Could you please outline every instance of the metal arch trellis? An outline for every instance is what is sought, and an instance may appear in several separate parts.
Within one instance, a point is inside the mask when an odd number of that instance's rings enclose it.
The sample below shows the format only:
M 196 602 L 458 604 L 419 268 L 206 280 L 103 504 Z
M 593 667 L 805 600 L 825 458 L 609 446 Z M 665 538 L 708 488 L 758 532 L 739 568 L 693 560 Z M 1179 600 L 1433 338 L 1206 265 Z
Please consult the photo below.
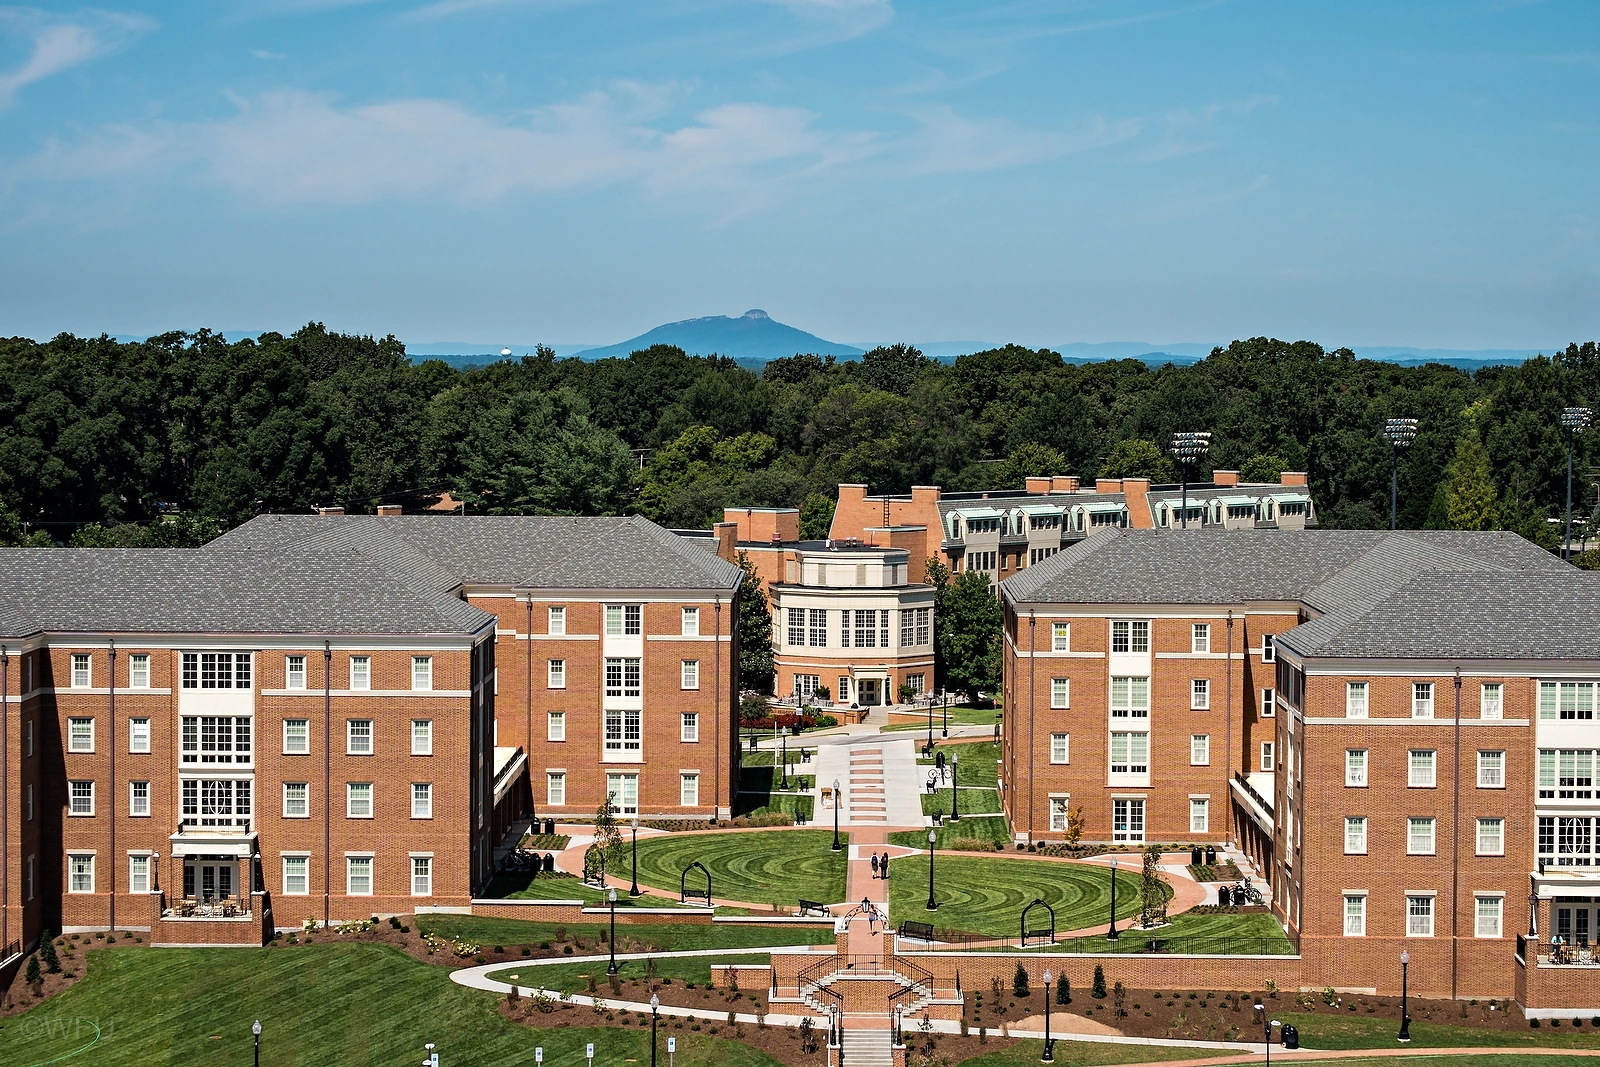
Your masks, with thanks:
M 605 854 L 598 844 L 589 846 L 584 855 L 583 874 L 583 883 L 603 887 L 605 883 Z
M 687 903 L 691 897 L 703 900 L 706 907 L 712 906 L 711 887 L 711 876 L 706 867 L 698 861 L 694 861 L 684 868 L 680 880 L 680 903 Z M 704 877 L 705 881 L 704 889 L 691 890 L 687 888 L 687 880 L 689 873 L 695 869 L 699 870 Z
M 1053 909 L 1042 898 L 1036 898 L 1022 910 L 1020 921 L 1020 938 L 1022 947 L 1028 947 L 1031 943 L 1048 944 L 1055 944 L 1055 917 Z M 1029 916 L 1033 909 L 1043 907 L 1048 918 L 1048 926 L 1029 927 Z

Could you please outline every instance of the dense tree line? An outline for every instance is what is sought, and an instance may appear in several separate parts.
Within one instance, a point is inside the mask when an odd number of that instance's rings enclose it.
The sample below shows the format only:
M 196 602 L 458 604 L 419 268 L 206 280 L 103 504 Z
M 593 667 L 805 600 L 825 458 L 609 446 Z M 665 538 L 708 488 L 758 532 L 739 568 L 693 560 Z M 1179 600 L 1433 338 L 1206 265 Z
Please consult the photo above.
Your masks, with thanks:
M 825 530 L 837 482 L 865 482 L 880 491 L 937 483 L 951 490 L 1016 486 L 1025 474 L 1173 475 L 1164 447 L 1174 430 L 1209 429 L 1216 435 L 1206 468 L 1243 468 L 1256 476 L 1306 469 L 1326 526 L 1377 527 L 1387 522 L 1390 452 L 1379 432 L 1387 416 L 1419 417 L 1422 431 L 1401 462 L 1402 526 L 1499 525 L 1549 543 L 1564 498 L 1566 441 L 1557 421 L 1562 406 L 1600 399 L 1600 358 L 1592 341 L 1525 364 L 1466 372 L 1443 365 L 1412 367 L 1356 359 L 1349 351 L 1261 338 L 1235 342 L 1194 365 L 1152 368 L 1133 360 L 1073 365 L 1052 352 L 1008 346 L 941 364 L 904 345 L 879 348 L 857 362 L 801 355 L 772 362 L 759 375 L 723 357 L 697 358 L 665 345 L 595 363 L 556 358 L 550 350 L 465 371 L 433 359 L 412 364 L 398 340 L 336 334 L 315 323 L 296 332 L 228 343 L 221 335 L 172 333 L 135 344 L 62 335 L 42 343 L 20 338 L 0 341 L 0 541 L 36 536 L 98 544 L 187 543 L 262 511 L 294 511 L 332 503 L 360 512 L 407 490 L 450 490 L 474 511 L 641 513 L 671 526 L 705 526 L 727 504 L 801 507 L 807 534 Z M 1579 439 L 1580 512 L 1594 500 L 1587 471 L 1600 445 Z M 152 522 L 177 512 L 182 524 Z

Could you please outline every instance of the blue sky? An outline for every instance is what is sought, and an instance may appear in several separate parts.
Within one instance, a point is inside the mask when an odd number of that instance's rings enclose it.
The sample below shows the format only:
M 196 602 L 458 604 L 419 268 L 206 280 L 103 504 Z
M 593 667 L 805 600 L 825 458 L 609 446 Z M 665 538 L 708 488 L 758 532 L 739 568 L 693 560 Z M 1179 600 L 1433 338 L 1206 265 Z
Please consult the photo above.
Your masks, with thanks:
M 1191 0 L 681 0 L 207 0 L 0 10 L 0 334 L 143 333 L 175 328 L 290 329 L 314 318 L 338 329 L 395 334 L 409 341 L 615 342 L 667 320 L 765 307 L 774 317 L 836 340 L 1204 341 L 1265 334 L 1339 344 L 1490 348 L 1559 343 L 1600 334 L 1600 4 L 1474 0 L 1318 4 Z

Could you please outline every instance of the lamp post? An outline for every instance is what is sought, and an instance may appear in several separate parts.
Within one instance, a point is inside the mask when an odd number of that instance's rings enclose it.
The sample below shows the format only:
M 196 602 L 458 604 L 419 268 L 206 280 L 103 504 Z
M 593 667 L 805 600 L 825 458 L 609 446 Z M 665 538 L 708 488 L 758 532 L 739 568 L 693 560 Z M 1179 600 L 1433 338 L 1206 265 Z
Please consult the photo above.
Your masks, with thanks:
M 782 749 L 782 778 L 780 788 L 788 789 L 787 772 L 787 740 L 788 732 L 786 729 L 782 735 L 781 747 Z
M 262 1031 L 262 1026 L 259 1020 L 255 1020 L 251 1026 L 251 1030 L 254 1041 L 254 1059 L 255 1067 L 259 1067 L 260 1059 L 260 1038 Z
M 616 960 L 615 951 L 615 909 L 617 894 L 615 888 L 610 888 L 607 894 L 610 913 L 610 935 L 608 941 L 610 952 L 610 959 L 606 973 L 610 976 L 616 975 L 619 970 Z
M 1187 483 L 1192 466 L 1208 454 L 1212 436 L 1210 432 L 1200 431 L 1174 433 L 1171 451 L 1180 464 L 1181 492 L 1181 527 L 1187 529 Z
M 951 785 L 952 793 L 950 822 L 956 822 L 960 821 L 958 806 L 958 795 L 957 790 L 959 755 L 952 752 L 951 765 Z
M 1264 1043 L 1266 1064 L 1270 1067 L 1270 1051 L 1272 1040 L 1272 1027 L 1281 1025 L 1280 1020 L 1269 1020 L 1263 1003 L 1257 1001 L 1254 1005 L 1255 1010 L 1262 1013 L 1262 1019 L 1264 1031 Z
M 1110 898 L 1110 920 L 1108 932 L 1105 938 L 1109 941 L 1117 941 L 1120 935 L 1117 929 L 1115 913 L 1116 907 L 1116 883 L 1115 879 L 1117 867 L 1117 862 L 1114 856 L 1110 862 L 1111 881 Z
M 1576 437 L 1591 424 L 1593 414 L 1592 409 L 1585 407 L 1568 407 L 1563 410 L 1560 421 L 1563 428 L 1568 432 L 1565 533 L 1563 558 L 1570 562 L 1571 529 L 1572 523 L 1572 495 L 1573 461 Z
M 424 1067 L 438 1067 L 438 1057 L 435 1044 L 431 1042 L 428 1042 L 424 1045 L 427 1056 L 424 1061 Z
M 650 999 L 651 1015 L 651 1067 L 656 1067 L 657 1059 L 657 1030 L 659 999 L 657 994 L 653 993 Z
M 1400 957 L 1402 968 L 1402 1020 L 1397 1040 L 1402 1043 L 1410 1043 L 1408 1003 L 1408 976 L 1409 954 L 1406 950 L 1402 950 Z
M 840 781 L 836 778 L 833 782 L 833 804 L 835 817 L 834 822 L 834 836 L 832 846 L 832 851 L 840 851 L 842 847 L 839 835 L 839 813 L 841 801 Z
M 948 689 L 943 691 L 943 722 L 941 732 L 941 738 L 948 738 Z
M 636 897 L 641 895 L 637 877 L 637 835 L 639 827 L 639 819 L 636 814 L 631 821 L 632 839 L 632 882 L 629 892 L 630 897 Z
M 930 828 L 927 835 L 929 854 L 929 895 L 925 910 L 932 911 L 937 910 L 938 905 L 936 900 L 934 888 L 934 853 L 937 834 Z
M 932 759 L 934 745 L 933 738 L 933 729 L 932 702 L 930 698 L 927 703 L 927 756 Z
M 1041 976 L 1044 990 L 1045 1016 L 1045 1033 L 1043 1051 L 1041 1062 L 1053 1062 L 1053 1042 L 1050 1029 L 1050 995 L 1053 976 L 1050 970 L 1046 969 Z
M 1391 487 L 1391 531 L 1397 529 L 1398 472 L 1398 458 L 1401 451 L 1410 447 L 1418 432 L 1418 420 L 1414 418 L 1390 418 L 1386 420 L 1383 436 L 1390 443 L 1392 454 Z

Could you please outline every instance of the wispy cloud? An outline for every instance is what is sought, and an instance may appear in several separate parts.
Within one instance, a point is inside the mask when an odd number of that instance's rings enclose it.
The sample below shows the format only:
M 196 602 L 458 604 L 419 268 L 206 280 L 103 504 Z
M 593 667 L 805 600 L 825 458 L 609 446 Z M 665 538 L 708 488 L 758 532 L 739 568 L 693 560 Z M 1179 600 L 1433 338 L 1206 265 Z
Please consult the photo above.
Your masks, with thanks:
M 1205 152 L 1224 143 L 1216 131 L 1217 120 L 1223 116 L 1249 113 L 1261 107 L 1274 105 L 1279 101 L 1276 95 L 1264 94 L 1241 99 L 1213 101 L 1198 109 L 1183 108 L 1169 112 L 1163 117 L 1161 140 L 1140 152 L 1135 158 L 1140 162 L 1150 163 L 1161 162 Z
M 966 118 L 947 106 L 914 110 L 911 115 L 921 128 L 898 146 L 903 164 L 913 174 L 966 173 L 1007 169 L 1041 162 L 1122 142 L 1137 136 L 1145 123 L 1135 118 L 1111 120 L 1096 116 L 1074 130 L 1028 130 L 1008 120 Z
M 838 31 L 844 39 L 860 36 L 878 29 L 892 21 L 894 14 L 891 0 L 765 0 L 765 2 L 784 7 L 799 17 L 826 23 Z
M 435 20 L 466 13 L 491 9 L 514 8 L 538 10 L 552 10 L 579 6 L 592 2 L 592 0 L 433 0 L 407 11 L 405 18 L 412 20 Z
M 258 59 L 266 61 L 273 61 L 282 60 L 288 57 L 284 54 L 261 49 L 256 49 L 251 52 L 252 56 Z
M 29 55 L 20 66 L 0 73 L 0 109 L 11 106 L 18 92 L 27 86 L 117 50 L 155 25 L 152 21 L 139 15 L 94 11 L 85 11 L 68 16 L 27 8 L 0 8 L 0 35 L 25 37 L 30 43 Z

